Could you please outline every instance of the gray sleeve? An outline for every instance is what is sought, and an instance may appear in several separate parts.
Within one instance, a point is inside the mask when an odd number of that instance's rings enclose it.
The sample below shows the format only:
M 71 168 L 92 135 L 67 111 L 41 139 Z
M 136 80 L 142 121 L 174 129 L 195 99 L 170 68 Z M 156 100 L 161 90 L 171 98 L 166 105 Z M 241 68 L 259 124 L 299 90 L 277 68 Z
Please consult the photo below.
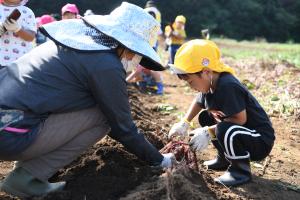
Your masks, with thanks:
M 204 94 L 200 92 L 200 93 L 197 94 L 196 99 L 197 103 L 201 106 L 199 107 L 205 108 L 205 99 Z
M 122 67 L 111 67 L 113 68 L 99 69 L 102 67 L 94 68 L 93 72 L 89 72 L 89 85 L 94 96 L 101 109 L 107 118 L 108 122 L 111 127 L 111 132 L 110 136 L 115 139 L 122 143 L 128 151 L 134 154 L 141 159 L 147 162 L 151 165 L 158 165 L 162 162 L 163 157 L 155 147 L 150 143 L 147 140 L 142 133 L 139 132 L 136 126 L 133 121 L 131 114 L 128 98 L 127 88 L 125 78 L 125 73 Z

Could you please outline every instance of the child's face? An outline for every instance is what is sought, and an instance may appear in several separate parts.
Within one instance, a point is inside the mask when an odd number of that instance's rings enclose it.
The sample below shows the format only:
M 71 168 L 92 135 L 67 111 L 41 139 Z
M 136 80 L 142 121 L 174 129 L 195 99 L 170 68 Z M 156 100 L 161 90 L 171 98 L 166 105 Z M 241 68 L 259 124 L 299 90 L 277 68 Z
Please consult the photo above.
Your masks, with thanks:
M 210 78 L 208 74 L 209 73 L 197 73 L 193 74 L 185 74 L 182 79 L 183 80 L 187 82 L 190 86 L 193 89 L 199 92 L 206 93 L 208 93 L 210 88 Z
M 19 5 L 20 4 L 22 0 L 4 0 L 4 4 L 5 3 L 9 5 Z
M 184 23 L 182 22 L 177 22 L 179 21 L 175 22 L 175 26 L 179 29 L 182 29 L 184 27 Z
M 63 20 L 68 19 L 76 19 L 76 14 L 74 13 L 69 12 L 65 12 L 62 17 Z

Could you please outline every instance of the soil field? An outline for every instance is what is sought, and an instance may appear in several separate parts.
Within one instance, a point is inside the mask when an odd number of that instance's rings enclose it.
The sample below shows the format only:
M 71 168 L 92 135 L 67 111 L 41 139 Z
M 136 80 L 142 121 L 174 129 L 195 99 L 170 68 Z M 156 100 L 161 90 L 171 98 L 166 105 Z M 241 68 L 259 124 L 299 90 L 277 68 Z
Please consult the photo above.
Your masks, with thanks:
M 253 180 L 248 184 L 234 188 L 229 188 L 213 183 L 213 177 L 220 176 L 222 172 L 209 171 L 202 165 L 205 160 L 213 158 L 216 153 L 211 144 L 203 153 L 197 154 L 198 159 L 199 171 L 191 170 L 185 166 L 181 166 L 171 171 L 164 171 L 147 165 L 125 150 L 121 144 L 107 137 L 96 144 L 72 163 L 61 170 L 50 181 L 67 181 L 67 186 L 63 192 L 51 194 L 44 197 L 32 198 L 38 200 L 111 200 L 120 199 L 125 200 L 140 199 L 149 200 L 170 199 L 174 200 L 197 199 L 300 199 L 300 110 L 296 105 L 291 112 L 283 112 L 281 108 L 277 109 L 277 104 L 270 106 L 267 101 L 268 94 L 272 94 L 285 101 L 283 97 L 289 94 L 289 100 L 300 102 L 300 71 L 285 63 L 263 63 L 255 61 L 239 63 L 229 59 L 225 61 L 236 69 L 241 80 L 253 85 L 252 91 L 264 105 L 269 106 L 268 113 L 271 117 L 276 133 L 276 142 L 270 156 L 260 162 L 252 162 L 251 166 L 253 174 Z M 140 93 L 134 88 L 129 87 L 130 100 L 133 117 L 137 125 L 143 132 L 149 141 L 159 149 L 163 147 L 167 142 L 166 136 L 173 123 L 178 122 L 178 116 L 186 111 L 195 94 L 196 93 L 167 71 L 163 73 L 166 88 L 164 96 L 154 96 Z M 0 161 L 0 179 L 3 179 L 13 166 L 13 163 Z M 278 79 L 288 80 L 284 89 L 277 85 Z M 0 192 L 0 199 L 19 199 Z M 280 104 L 280 100 L 274 102 Z M 267 82 L 269 87 L 265 88 Z

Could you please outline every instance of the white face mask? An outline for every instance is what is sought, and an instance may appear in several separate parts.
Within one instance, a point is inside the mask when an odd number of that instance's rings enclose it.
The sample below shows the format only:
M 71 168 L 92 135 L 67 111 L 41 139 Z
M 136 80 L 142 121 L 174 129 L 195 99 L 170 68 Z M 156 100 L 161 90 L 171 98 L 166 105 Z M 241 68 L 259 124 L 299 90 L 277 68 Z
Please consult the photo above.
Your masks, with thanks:
M 129 72 L 136 68 L 140 62 L 142 58 L 143 57 L 137 54 L 135 54 L 133 58 L 131 60 L 127 60 L 126 57 L 124 57 L 121 59 L 121 63 L 122 63 L 124 68 L 126 72 Z

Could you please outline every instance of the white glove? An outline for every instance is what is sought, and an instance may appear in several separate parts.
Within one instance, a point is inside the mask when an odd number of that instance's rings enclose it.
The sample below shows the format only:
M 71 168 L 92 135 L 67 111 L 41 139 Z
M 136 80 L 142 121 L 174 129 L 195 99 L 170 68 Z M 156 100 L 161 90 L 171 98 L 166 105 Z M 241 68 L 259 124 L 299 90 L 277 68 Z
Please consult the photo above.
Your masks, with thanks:
M 209 134 L 208 127 L 202 127 L 204 128 L 199 128 L 194 130 L 189 133 L 190 137 L 191 135 L 192 137 L 190 141 L 189 144 L 193 150 L 204 151 L 202 150 L 206 149 L 211 139 L 211 135 Z
M 174 165 L 172 164 L 175 164 L 176 159 L 174 154 L 172 153 L 168 153 L 166 154 L 162 154 L 164 158 L 163 159 L 160 165 L 162 168 L 170 168 Z
M 11 31 L 15 33 L 21 30 L 22 27 L 20 26 L 16 20 L 10 19 L 11 20 L 6 19 L 3 25 L 4 25 L 4 27 L 8 30 L 6 31 Z
M 4 27 L 3 23 L 0 22 L 0 36 L 1 38 L 2 34 L 3 36 L 6 31 Z
M 174 124 L 169 132 L 168 137 L 168 138 L 172 138 L 170 137 L 177 135 L 183 136 L 186 135 L 187 131 L 189 127 L 189 125 L 186 121 L 182 120 L 183 121 Z

